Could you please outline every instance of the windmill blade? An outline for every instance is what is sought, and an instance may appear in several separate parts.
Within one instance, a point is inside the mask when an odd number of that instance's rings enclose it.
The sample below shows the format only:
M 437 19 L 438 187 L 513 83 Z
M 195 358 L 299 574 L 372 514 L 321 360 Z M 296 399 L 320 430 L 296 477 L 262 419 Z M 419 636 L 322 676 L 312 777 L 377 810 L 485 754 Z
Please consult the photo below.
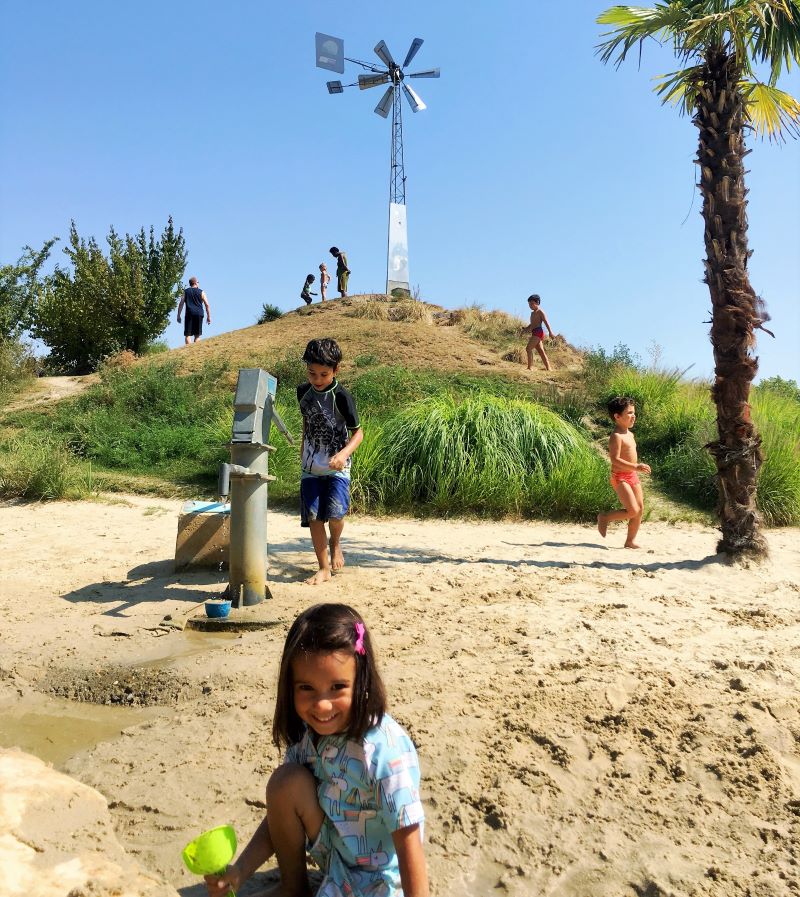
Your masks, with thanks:
M 402 68 L 408 66 L 424 42 L 423 39 L 415 38 L 412 42 L 407 54 L 403 63 Z
M 390 85 L 387 89 L 377 106 L 375 107 L 374 112 L 384 118 L 387 118 L 393 99 L 394 85 Z
M 435 68 L 433 69 L 425 70 L 418 72 L 409 74 L 404 77 L 412 78 L 440 78 L 440 68 Z
M 362 74 L 358 75 L 358 84 L 360 89 L 362 90 L 388 83 L 390 77 L 388 73 L 383 73 L 381 74 Z
M 403 91 L 404 91 L 409 104 L 414 113 L 427 109 L 426 105 L 413 89 L 403 83 Z
M 382 40 L 375 46 L 374 51 L 385 65 L 390 68 L 397 66 L 385 42 Z

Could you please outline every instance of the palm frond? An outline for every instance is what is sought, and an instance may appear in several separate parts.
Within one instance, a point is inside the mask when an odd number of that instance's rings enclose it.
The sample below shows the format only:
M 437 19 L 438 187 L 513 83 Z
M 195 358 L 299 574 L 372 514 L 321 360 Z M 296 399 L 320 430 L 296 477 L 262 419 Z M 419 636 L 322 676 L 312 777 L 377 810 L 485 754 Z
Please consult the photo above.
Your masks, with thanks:
M 604 40 L 597 46 L 597 51 L 604 63 L 615 57 L 615 64 L 620 65 L 631 48 L 651 37 L 661 43 L 670 40 L 676 41 L 676 51 L 683 52 L 683 47 L 678 44 L 678 40 L 685 31 L 688 23 L 691 19 L 691 12 L 680 3 L 658 3 L 653 7 L 615 6 L 608 9 L 599 15 L 596 20 L 598 24 L 612 25 L 612 30 L 603 33 Z
M 697 91 L 695 86 L 697 78 L 702 69 L 701 65 L 697 65 L 668 74 L 656 76 L 654 89 L 664 104 L 670 104 L 680 108 L 681 113 L 691 115 L 696 105 Z
M 747 116 L 756 134 L 771 140 L 783 140 L 786 133 L 796 136 L 800 135 L 800 103 L 794 97 L 772 85 L 759 82 L 741 82 L 740 88 L 745 99 Z
M 793 63 L 800 63 L 800 0 L 773 0 L 765 6 L 769 7 L 764 12 L 764 24 L 753 28 L 751 50 L 754 58 L 759 62 L 768 62 L 770 66 L 770 83 L 774 86 L 784 69 L 789 73 Z
M 751 74 L 753 62 L 768 62 L 771 67 L 770 83 L 775 84 L 783 69 L 790 70 L 792 61 L 800 62 L 800 0 L 728 0 L 723 9 L 711 8 L 708 12 L 698 14 L 686 24 L 687 41 L 695 46 L 714 44 L 731 47 L 744 73 Z M 706 4 L 713 8 L 718 4 Z

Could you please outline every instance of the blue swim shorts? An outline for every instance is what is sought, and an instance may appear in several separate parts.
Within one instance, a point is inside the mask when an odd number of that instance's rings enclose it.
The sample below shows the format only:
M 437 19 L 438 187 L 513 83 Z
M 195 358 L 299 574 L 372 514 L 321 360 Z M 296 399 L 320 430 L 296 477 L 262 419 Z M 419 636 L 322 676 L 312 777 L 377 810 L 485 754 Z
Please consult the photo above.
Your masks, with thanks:
M 309 521 L 327 522 L 331 519 L 341 519 L 348 513 L 350 502 L 350 479 L 346 477 L 303 475 L 300 485 L 301 509 L 301 525 L 305 527 L 309 526 Z

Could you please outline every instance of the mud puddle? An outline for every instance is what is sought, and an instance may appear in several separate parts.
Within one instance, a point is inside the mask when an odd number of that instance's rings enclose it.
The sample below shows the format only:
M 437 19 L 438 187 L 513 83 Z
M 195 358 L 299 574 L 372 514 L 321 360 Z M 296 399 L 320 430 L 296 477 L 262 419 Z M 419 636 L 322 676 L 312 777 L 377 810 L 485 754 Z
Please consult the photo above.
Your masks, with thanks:
M 31 692 L 11 703 L 0 703 L 0 748 L 18 748 L 60 768 L 74 755 L 101 742 L 114 740 L 120 737 L 123 730 L 150 720 L 165 712 L 159 708 L 107 706 L 77 703 Z
M 242 634 L 225 632 L 218 633 L 202 632 L 187 629 L 181 633 L 177 632 L 158 638 L 153 646 L 145 652 L 141 653 L 140 658 L 136 661 L 135 666 L 142 669 L 151 669 L 165 666 L 171 662 L 189 658 L 228 646 L 240 640 Z
M 35 687 L 45 694 L 75 702 L 126 707 L 175 706 L 197 698 L 203 693 L 204 683 L 174 667 L 177 662 L 205 654 L 235 642 L 240 636 L 228 634 L 177 633 L 170 636 L 164 636 L 154 645 L 138 655 L 136 661 L 123 664 L 106 664 L 89 668 L 50 667 Z

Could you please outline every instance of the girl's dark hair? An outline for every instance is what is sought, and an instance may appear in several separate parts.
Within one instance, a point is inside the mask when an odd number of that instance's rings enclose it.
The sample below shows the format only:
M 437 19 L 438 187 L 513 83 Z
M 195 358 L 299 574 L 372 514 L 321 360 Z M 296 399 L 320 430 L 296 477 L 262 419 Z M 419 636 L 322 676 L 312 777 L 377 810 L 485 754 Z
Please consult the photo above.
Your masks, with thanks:
M 306 283 L 309 283 L 314 281 L 316 276 L 312 274 L 308 274 L 306 278 Z
M 334 246 L 330 247 L 329 252 L 334 255 L 338 255 L 340 251 L 338 247 Z
M 326 654 L 339 651 L 350 653 L 355 657 L 356 670 L 350 719 L 346 734 L 349 739 L 360 741 L 369 728 L 380 723 L 386 711 L 386 699 L 384 686 L 378 672 L 369 633 L 365 626 L 363 640 L 364 654 L 354 652 L 357 636 L 355 623 L 365 624 L 359 613 L 347 605 L 335 603 L 326 603 L 313 606 L 299 615 L 292 624 L 286 639 L 281 660 L 272 733 L 273 742 L 279 749 L 300 741 L 306 726 L 295 711 L 292 661 L 300 654 Z
M 316 364 L 334 368 L 338 367 L 342 359 L 342 352 L 337 342 L 333 338 L 313 339 L 308 343 L 301 360 L 307 364 Z
M 607 405 L 608 412 L 612 419 L 613 419 L 615 415 L 623 413 L 627 407 L 635 404 L 633 398 L 622 396 L 616 396 L 609 401 Z

